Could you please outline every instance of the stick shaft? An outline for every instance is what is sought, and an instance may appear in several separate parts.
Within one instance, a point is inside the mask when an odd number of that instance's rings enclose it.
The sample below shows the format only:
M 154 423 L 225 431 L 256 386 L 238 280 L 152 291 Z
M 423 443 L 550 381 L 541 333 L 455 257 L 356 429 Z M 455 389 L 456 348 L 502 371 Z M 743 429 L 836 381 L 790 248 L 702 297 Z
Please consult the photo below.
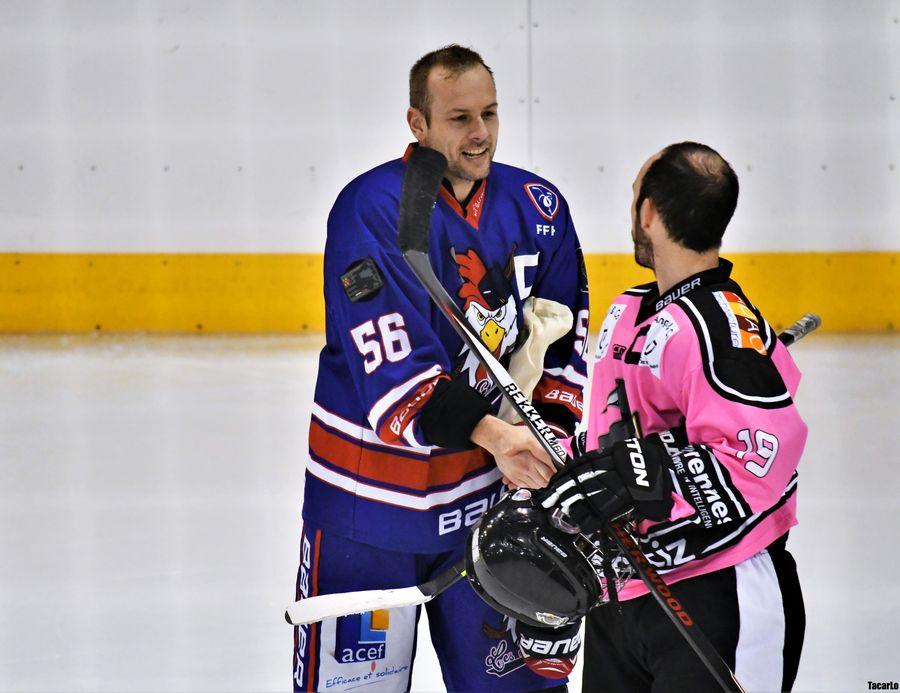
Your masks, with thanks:
M 778 339 L 786 346 L 790 346 L 821 326 L 822 321 L 820 316 L 814 313 L 807 313 L 778 335 Z

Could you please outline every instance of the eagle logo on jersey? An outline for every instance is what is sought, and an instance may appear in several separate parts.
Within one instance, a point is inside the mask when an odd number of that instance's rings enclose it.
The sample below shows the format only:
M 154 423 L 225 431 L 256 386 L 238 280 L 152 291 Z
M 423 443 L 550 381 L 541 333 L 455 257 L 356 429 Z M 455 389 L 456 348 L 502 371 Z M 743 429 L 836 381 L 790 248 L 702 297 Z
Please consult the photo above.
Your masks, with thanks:
M 514 348 L 518 334 L 516 303 L 511 288 L 511 281 L 514 274 L 514 248 L 505 267 L 501 268 L 498 264 L 487 267 L 476 251 L 471 249 L 461 254 L 451 249 L 452 256 L 458 267 L 458 272 L 463 282 L 457 294 L 464 302 L 463 309 L 467 319 L 479 334 L 482 341 L 497 359 Z M 487 394 L 494 386 L 485 368 L 465 344 L 459 355 L 465 359 L 461 371 L 468 371 L 470 375 L 470 385 L 483 394 Z
M 548 221 L 553 221 L 559 209 L 559 196 L 547 186 L 539 183 L 526 183 L 524 188 L 528 196 L 540 214 Z

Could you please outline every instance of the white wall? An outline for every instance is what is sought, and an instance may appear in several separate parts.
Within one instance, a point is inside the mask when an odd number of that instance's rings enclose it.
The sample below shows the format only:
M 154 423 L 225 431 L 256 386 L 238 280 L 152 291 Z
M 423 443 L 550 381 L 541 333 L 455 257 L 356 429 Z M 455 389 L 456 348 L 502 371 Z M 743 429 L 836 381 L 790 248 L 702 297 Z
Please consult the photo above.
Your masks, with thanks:
M 900 1 L 768 0 L 734 4 L 707 0 L 620 2 L 525 0 L 474 1 L 198 0 L 0 0 L 0 251 L 319 251 L 324 243 L 324 220 L 337 191 L 356 173 L 401 154 L 409 137 L 404 121 L 408 68 L 422 53 L 452 40 L 474 46 L 495 69 L 500 93 L 502 128 L 498 159 L 538 170 L 558 184 L 569 199 L 588 251 L 626 251 L 631 180 L 644 159 L 666 143 L 691 138 L 716 146 L 738 169 L 743 195 L 726 247 L 739 250 L 900 249 Z

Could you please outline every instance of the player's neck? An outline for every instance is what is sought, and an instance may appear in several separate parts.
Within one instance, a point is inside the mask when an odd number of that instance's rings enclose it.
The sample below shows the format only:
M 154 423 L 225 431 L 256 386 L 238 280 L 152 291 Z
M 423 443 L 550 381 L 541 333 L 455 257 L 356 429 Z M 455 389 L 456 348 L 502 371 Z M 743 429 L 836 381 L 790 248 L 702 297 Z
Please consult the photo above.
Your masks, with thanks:
M 477 182 L 477 181 L 466 180 L 449 175 L 447 175 L 446 180 L 450 183 L 455 199 L 462 205 L 467 199 Z
M 719 254 L 717 249 L 699 253 L 673 243 L 658 248 L 654 246 L 654 270 L 660 296 L 670 289 L 692 275 L 717 267 L 719 262 Z

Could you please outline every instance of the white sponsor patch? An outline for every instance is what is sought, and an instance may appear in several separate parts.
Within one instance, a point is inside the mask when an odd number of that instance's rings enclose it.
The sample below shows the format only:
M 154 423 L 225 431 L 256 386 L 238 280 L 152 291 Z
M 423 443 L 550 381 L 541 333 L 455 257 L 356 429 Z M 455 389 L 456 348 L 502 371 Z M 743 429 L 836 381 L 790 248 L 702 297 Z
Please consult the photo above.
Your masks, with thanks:
M 611 339 L 612 333 L 619 319 L 620 319 L 626 308 L 626 304 L 612 304 L 602 324 L 597 344 L 596 357 L 597 360 L 601 359 L 606 355 Z
M 723 311 L 729 324 L 732 346 L 738 348 L 741 346 L 738 323 L 735 315 L 723 293 L 718 291 L 713 293 L 714 297 Z
M 364 687 L 365 691 L 394 691 L 408 689 L 414 636 L 416 629 L 416 606 L 391 609 L 386 623 L 377 630 L 372 630 L 369 623 L 359 617 L 340 619 L 328 619 L 322 622 L 321 629 L 320 664 L 318 676 L 319 681 L 317 691 L 349 691 Z M 337 632 L 342 629 L 351 632 Z
M 673 317 L 666 311 L 661 311 L 654 319 L 647 334 L 640 358 L 639 364 L 649 368 L 655 377 L 660 378 L 660 365 L 664 349 L 667 343 L 679 329 Z

